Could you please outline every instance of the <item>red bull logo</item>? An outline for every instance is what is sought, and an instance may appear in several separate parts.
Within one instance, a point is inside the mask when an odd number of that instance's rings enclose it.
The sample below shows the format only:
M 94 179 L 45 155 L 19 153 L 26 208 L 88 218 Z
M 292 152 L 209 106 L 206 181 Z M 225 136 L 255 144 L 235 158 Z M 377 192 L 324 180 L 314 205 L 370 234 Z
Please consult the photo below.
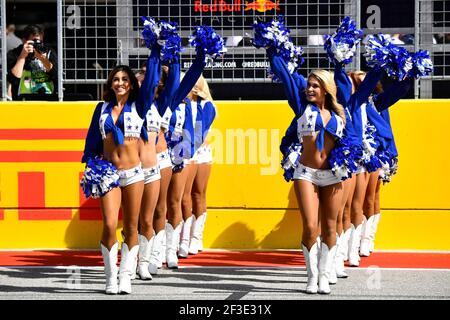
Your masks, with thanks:
M 194 12 L 241 12 L 244 5 L 242 0 L 229 0 L 228 1 L 222 0 L 217 0 L 211 1 L 207 4 L 202 2 L 202 0 L 196 0 L 194 3 Z M 248 11 L 251 10 L 259 12 L 264 12 L 272 10 L 280 11 L 279 1 L 274 2 L 269 0 L 257 0 L 252 2 L 245 1 L 245 6 L 244 11 Z
M 240 0 L 230 1 L 220 0 L 215 0 L 210 4 L 203 4 L 201 0 L 196 0 L 194 3 L 194 12 L 240 12 L 242 7 L 242 1 Z
M 280 9 L 279 5 L 279 1 L 273 2 L 274 1 L 264 0 L 259 0 L 249 3 L 247 0 L 245 4 L 246 6 L 244 10 L 245 11 L 253 10 L 259 12 L 264 12 L 269 11 L 274 9 L 277 11 L 281 10 Z

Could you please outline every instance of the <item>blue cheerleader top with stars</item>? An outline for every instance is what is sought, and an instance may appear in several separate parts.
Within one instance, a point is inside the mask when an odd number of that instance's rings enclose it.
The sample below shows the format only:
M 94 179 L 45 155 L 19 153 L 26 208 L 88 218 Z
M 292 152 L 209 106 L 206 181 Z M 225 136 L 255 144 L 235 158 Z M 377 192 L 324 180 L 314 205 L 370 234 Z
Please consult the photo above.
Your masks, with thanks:
M 116 101 L 104 102 L 100 102 L 95 109 L 86 138 L 84 153 L 82 158 L 82 162 L 86 162 L 89 158 L 93 158 L 99 156 L 103 153 L 103 148 L 102 139 L 105 139 L 107 134 L 112 132 L 115 144 L 118 145 L 123 144 L 124 137 L 137 137 L 141 136 L 145 141 L 148 141 L 147 127 L 145 121 L 147 111 L 151 108 L 154 97 L 155 88 L 159 80 L 161 67 L 159 62 L 160 51 L 159 47 L 155 45 L 152 49 L 147 62 L 149 66 L 149 71 L 145 73 L 144 79 L 139 91 L 138 99 L 135 102 L 127 101 L 115 124 L 111 114 L 112 108 L 116 103 Z
M 191 158 L 196 150 L 197 142 L 196 144 L 194 125 L 193 121 L 186 121 L 193 118 L 192 103 L 187 97 L 201 75 L 206 64 L 205 53 L 199 52 L 189 69 L 180 83 L 180 64 L 178 58 L 170 63 L 168 76 L 166 82 L 166 87 L 162 94 L 157 99 L 158 110 L 163 119 L 163 123 L 169 118 L 167 131 L 165 136 L 169 146 L 172 149 L 180 143 L 182 143 L 182 156 L 185 160 Z
M 146 141 L 148 138 L 147 133 L 143 127 L 143 121 L 138 114 L 135 102 L 127 101 L 115 124 L 111 114 L 113 106 L 118 103 L 114 100 L 110 102 L 101 102 L 96 106 L 86 138 L 84 152 L 82 159 L 83 163 L 88 160 L 102 155 L 103 151 L 103 147 L 102 140 L 105 139 L 108 133 L 112 133 L 115 144 L 120 145 L 124 143 L 124 138 L 128 137 L 137 138 L 141 137 Z
M 348 111 L 351 117 L 353 128 L 351 134 L 352 143 L 362 146 L 364 130 L 365 125 L 363 113 L 367 114 L 367 121 L 376 128 L 376 134 L 375 139 L 378 145 L 386 146 L 393 137 L 390 128 L 376 110 L 369 98 L 375 88 L 383 73 L 383 69 L 375 68 L 368 72 L 355 93 L 352 94 L 352 81 L 341 66 L 336 65 L 334 75 L 337 88 L 337 94 L 338 100 Z
M 306 96 L 304 90 L 306 86 L 304 78 L 295 73 L 291 74 L 284 60 L 273 50 L 267 50 L 272 70 L 277 77 L 283 82 L 286 94 L 288 98 L 288 102 L 295 114 L 295 118 L 297 123 L 297 133 L 299 141 L 302 142 L 303 136 L 313 135 L 315 132 L 319 132 L 316 141 L 316 145 L 319 151 L 323 150 L 324 144 L 324 136 L 326 131 L 335 138 L 339 139 L 343 137 L 344 129 L 345 125 L 343 119 L 337 115 L 334 111 L 330 110 L 331 117 L 327 124 L 325 125 L 321 116 L 319 108 L 315 105 L 310 103 L 306 100 Z

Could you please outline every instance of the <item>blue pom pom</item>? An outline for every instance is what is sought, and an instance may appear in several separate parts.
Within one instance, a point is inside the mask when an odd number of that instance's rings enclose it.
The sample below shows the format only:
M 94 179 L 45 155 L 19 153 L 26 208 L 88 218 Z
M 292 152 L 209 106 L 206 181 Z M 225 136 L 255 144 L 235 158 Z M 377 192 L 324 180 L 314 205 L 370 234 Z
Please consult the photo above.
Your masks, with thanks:
M 254 31 L 254 37 L 252 40 L 252 44 L 257 48 L 264 48 L 272 46 L 278 48 L 283 47 L 284 43 L 291 42 L 289 35 L 291 31 L 284 25 L 284 17 L 280 15 L 276 19 L 266 22 L 261 22 L 255 21 L 252 27 Z
M 181 44 L 181 38 L 178 33 L 177 29 L 177 25 L 175 22 L 171 22 L 161 21 L 157 22 L 151 17 L 141 17 L 144 24 L 144 28 L 142 34 L 146 45 L 150 50 L 157 43 L 162 46 L 161 53 L 161 60 L 164 62 L 169 62 L 174 60 L 178 58 L 179 53 L 183 51 Z
M 333 35 L 325 35 L 325 39 L 324 48 L 327 52 L 328 58 L 331 63 L 340 63 L 345 65 L 351 63 L 353 57 L 356 51 L 357 46 L 362 39 L 362 35 L 363 33 L 361 29 L 357 29 L 355 22 L 351 18 L 347 16 L 343 20 L 342 22 Z
M 93 159 L 89 159 L 86 164 L 86 167 L 84 171 L 83 177 L 80 182 L 80 186 L 81 186 L 87 199 L 91 196 L 94 198 L 98 198 L 104 195 L 112 189 L 119 186 L 119 176 L 116 167 L 111 163 L 107 161 L 100 159 L 97 158 Z
M 333 149 L 330 154 L 328 161 L 331 169 L 334 175 L 343 181 L 351 177 L 352 174 L 356 171 L 358 166 L 357 162 L 360 155 L 360 148 L 352 144 L 350 139 L 347 137 L 343 137 L 338 141 Z
M 366 51 L 364 55 L 366 57 L 367 63 L 370 67 L 378 67 L 384 69 L 389 77 L 396 79 L 403 80 L 409 73 L 413 66 L 413 59 L 407 50 L 392 43 L 390 36 L 386 36 L 381 34 L 369 36 L 365 49 Z
M 160 35 L 161 30 L 157 23 L 156 22 L 152 17 L 147 17 L 141 16 L 141 20 L 143 21 L 144 27 L 142 34 L 144 41 L 147 47 L 147 48 L 151 49 L 157 41 Z
M 391 181 L 392 177 L 397 173 L 398 167 L 398 158 L 393 156 L 391 156 L 388 161 L 383 163 L 382 171 L 381 169 L 379 179 L 383 181 L 383 185 Z
M 413 54 L 412 58 L 413 62 L 413 66 L 411 70 L 409 75 L 417 79 L 420 77 L 430 75 L 433 71 L 433 63 L 427 50 L 420 50 Z
M 177 24 L 174 22 L 159 21 L 159 26 L 161 31 L 160 36 L 158 40 L 162 46 L 161 53 L 161 58 L 162 62 L 170 62 L 177 59 L 179 55 L 183 50 L 181 43 L 181 38 L 179 34 L 178 35 Z
M 278 16 L 277 18 L 268 22 L 259 22 L 255 21 L 253 25 L 254 35 L 251 43 L 257 48 L 263 48 L 274 47 L 279 55 L 281 56 L 286 63 L 291 74 L 294 72 L 304 63 L 304 59 L 300 56 L 303 54 L 303 49 L 299 46 L 294 45 L 290 36 L 290 30 L 284 25 L 284 16 Z M 269 76 L 275 81 L 277 80 L 270 68 L 268 70 Z
M 224 41 L 222 37 L 217 34 L 215 30 L 211 27 L 207 26 L 197 26 L 194 32 L 191 36 L 189 41 L 191 45 L 195 47 L 198 54 L 200 52 L 205 54 L 207 58 L 214 60 L 221 56 L 223 56 L 227 50 L 224 45 Z
M 288 182 L 292 180 L 295 170 L 298 166 L 300 163 L 300 159 L 303 148 L 302 144 L 298 143 L 292 143 L 288 148 L 284 154 L 281 163 L 281 165 L 284 171 L 283 175 L 286 181 Z

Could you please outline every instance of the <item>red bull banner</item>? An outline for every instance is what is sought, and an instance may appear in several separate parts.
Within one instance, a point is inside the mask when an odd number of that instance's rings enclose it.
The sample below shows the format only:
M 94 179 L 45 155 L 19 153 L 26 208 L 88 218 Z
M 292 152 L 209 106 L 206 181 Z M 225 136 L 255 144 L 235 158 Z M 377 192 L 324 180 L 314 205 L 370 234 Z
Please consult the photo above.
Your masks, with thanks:
M 254 11 L 261 12 L 261 13 L 274 10 L 279 12 L 280 8 L 279 1 L 274 2 L 267 0 L 259 0 L 251 2 L 238 0 L 234 1 L 230 0 L 218 0 L 208 1 L 196 0 L 194 3 L 194 12 L 200 12 L 204 13 L 209 12 L 232 12 L 236 13 L 250 11 L 250 10 Z

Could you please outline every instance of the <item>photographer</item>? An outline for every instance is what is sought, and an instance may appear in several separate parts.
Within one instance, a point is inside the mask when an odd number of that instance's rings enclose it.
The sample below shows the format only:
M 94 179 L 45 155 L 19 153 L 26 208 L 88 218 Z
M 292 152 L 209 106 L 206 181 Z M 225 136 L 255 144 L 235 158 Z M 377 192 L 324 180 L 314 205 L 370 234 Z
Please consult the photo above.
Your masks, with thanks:
M 50 95 L 56 92 L 55 87 L 57 83 L 57 57 L 55 52 L 44 44 L 43 40 L 44 32 L 38 25 L 29 25 L 24 30 L 22 40 L 23 44 L 14 49 L 9 51 L 7 56 L 8 74 L 7 78 L 12 87 L 12 96 L 13 100 L 22 100 L 21 95 L 25 95 L 35 94 L 43 99 L 46 99 L 45 95 Z

